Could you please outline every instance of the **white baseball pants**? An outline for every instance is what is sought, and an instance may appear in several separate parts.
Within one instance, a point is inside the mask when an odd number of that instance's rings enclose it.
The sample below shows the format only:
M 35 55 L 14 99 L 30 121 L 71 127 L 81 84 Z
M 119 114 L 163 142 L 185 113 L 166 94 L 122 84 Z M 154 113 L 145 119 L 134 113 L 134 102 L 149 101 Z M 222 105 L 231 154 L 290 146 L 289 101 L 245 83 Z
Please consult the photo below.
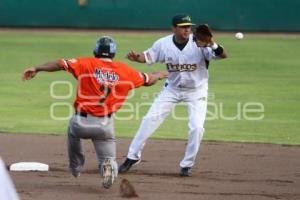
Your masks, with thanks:
M 155 100 L 145 117 L 144 117 L 138 130 L 129 148 L 129 151 L 127 157 L 131 159 L 137 160 L 141 158 L 141 153 L 147 139 L 151 136 L 173 109 L 177 103 L 182 102 L 186 102 L 188 111 L 188 116 L 189 121 L 188 126 L 189 130 L 188 141 L 186 148 L 184 157 L 180 163 L 180 167 L 193 167 L 200 145 L 204 131 L 204 127 L 203 129 L 207 108 L 207 92 L 208 88 L 206 83 L 204 86 L 194 89 L 175 89 L 168 86 L 165 88 Z

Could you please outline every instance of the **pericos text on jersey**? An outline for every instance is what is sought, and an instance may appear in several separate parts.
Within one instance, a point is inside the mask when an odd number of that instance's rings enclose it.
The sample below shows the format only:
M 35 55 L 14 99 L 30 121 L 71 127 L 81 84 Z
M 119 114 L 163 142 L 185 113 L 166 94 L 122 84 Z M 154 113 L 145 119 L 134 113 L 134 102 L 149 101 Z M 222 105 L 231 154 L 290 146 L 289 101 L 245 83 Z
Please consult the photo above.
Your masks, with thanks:
M 197 66 L 196 64 L 177 64 L 167 63 L 166 66 L 168 71 L 171 72 L 183 72 L 187 71 L 187 72 L 196 70 Z

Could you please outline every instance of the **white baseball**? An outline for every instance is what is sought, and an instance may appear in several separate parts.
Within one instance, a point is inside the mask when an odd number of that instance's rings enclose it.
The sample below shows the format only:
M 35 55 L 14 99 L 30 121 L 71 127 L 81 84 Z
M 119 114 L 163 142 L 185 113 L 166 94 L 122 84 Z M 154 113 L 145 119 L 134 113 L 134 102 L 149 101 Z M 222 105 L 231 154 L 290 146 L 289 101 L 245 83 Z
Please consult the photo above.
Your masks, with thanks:
M 243 39 L 244 36 L 243 33 L 239 32 L 235 34 L 235 38 L 239 40 Z

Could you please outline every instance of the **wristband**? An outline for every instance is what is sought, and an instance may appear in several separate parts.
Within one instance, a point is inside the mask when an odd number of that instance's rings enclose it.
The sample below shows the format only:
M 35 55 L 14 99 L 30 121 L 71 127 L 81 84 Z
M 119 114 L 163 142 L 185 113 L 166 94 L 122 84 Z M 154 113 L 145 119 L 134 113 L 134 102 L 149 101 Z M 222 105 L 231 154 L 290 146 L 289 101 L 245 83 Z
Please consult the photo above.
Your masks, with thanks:
M 216 49 L 212 49 L 214 52 L 216 56 L 220 56 L 224 51 L 223 47 L 221 45 L 217 45 L 217 48 Z
M 216 50 L 217 49 L 219 45 L 218 44 L 214 42 L 212 46 L 211 45 L 212 50 Z

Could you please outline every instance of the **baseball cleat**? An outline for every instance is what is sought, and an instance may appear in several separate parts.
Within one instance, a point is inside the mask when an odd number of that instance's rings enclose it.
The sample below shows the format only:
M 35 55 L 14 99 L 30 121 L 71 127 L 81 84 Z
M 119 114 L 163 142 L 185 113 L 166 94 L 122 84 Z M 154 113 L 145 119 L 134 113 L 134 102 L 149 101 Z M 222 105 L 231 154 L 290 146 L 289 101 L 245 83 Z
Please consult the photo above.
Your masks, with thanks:
M 141 160 L 139 159 L 140 160 L 135 160 L 127 158 L 126 158 L 125 162 L 121 165 L 119 167 L 118 172 L 120 173 L 124 173 L 128 171 L 132 166 L 139 164 Z
M 113 166 L 111 162 L 111 159 L 105 159 L 105 160 L 102 165 L 101 170 L 101 174 L 103 178 L 103 187 L 107 189 L 111 187 L 114 181 L 114 171 Z
M 74 171 L 72 171 L 71 174 L 76 178 L 78 178 L 80 176 L 80 172 Z
M 80 176 L 80 172 L 79 168 L 77 169 L 70 168 L 70 172 L 72 175 L 73 176 L 76 178 L 78 178 Z
M 189 167 L 183 167 L 185 168 L 181 168 L 180 175 L 181 176 L 190 177 L 191 175 L 191 168 Z

